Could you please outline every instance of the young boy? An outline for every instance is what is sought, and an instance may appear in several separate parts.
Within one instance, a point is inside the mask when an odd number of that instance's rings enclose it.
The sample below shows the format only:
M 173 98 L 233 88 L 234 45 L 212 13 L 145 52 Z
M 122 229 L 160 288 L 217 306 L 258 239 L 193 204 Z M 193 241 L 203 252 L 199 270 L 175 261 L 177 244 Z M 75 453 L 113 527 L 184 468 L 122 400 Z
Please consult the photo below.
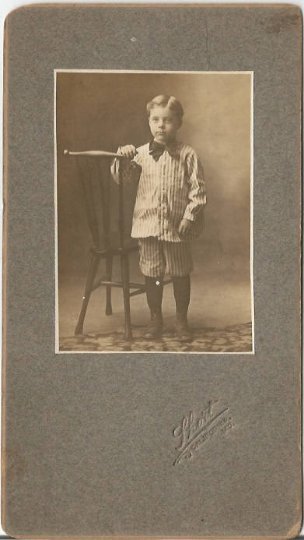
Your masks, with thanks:
M 171 275 L 176 306 L 176 333 L 180 341 L 188 341 L 191 337 L 187 321 L 187 315 L 190 298 L 190 273 L 193 267 L 190 246 L 190 240 L 199 234 L 203 221 L 203 208 L 206 203 L 206 197 L 202 166 L 196 153 L 190 146 L 177 141 L 176 136 L 182 123 L 183 111 L 181 103 L 173 96 L 160 95 L 155 97 L 147 104 L 148 120 L 153 139 L 148 143 L 136 149 L 133 145 L 119 147 L 118 152 L 131 160 L 120 162 L 116 159 L 111 168 L 114 181 L 118 180 L 119 167 L 122 167 L 122 182 L 132 178 L 136 171 L 140 174 L 133 216 L 131 236 L 138 239 L 141 270 L 145 277 L 147 301 L 151 314 L 151 320 L 145 334 L 146 339 L 161 337 L 163 327 L 162 314 L 163 278 L 165 273 Z

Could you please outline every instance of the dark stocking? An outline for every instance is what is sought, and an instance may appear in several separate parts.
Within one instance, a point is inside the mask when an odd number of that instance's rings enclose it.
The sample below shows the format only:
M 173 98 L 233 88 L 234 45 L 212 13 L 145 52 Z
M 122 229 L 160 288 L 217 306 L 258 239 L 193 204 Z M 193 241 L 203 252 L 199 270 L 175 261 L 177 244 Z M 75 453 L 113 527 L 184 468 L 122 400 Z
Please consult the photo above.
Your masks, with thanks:
M 146 291 L 147 299 L 148 304 L 152 315 L 155 314 L 161 314 L 161 310 L 163 293 L 163 277 L 157 277 L 157 278 L 145 276 Z
M 190 274 L 180 277 L 173 277 L 173 288 L 176 305 L 176 310 L 177 316 L 182 318 L 186 318 L 187 316 L 188 307 L 190 302 Z

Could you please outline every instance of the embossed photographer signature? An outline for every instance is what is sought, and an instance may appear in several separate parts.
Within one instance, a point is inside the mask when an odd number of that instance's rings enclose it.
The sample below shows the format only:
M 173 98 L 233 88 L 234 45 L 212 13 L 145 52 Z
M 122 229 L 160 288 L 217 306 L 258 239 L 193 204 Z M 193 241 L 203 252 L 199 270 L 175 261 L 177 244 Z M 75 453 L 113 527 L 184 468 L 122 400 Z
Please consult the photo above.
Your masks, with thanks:
M 193 411 L 190 411 L 188 415 L 184 416 L 179 424 L 173 430 L 173 436 L 179 439 L 179 444 L 176 448 L 179 453 L 173 464 L 176 465 L 185 459 L 191 459 L 195 451 L 203 444 L 212 437 L 215 433 L 219 431 L 223 433 L 232 428 L 232 418 L 229 414 L 229 406 L 218 411 L 217 400 L 212 401 L 210 400 L 205 408 L 196 416 Z

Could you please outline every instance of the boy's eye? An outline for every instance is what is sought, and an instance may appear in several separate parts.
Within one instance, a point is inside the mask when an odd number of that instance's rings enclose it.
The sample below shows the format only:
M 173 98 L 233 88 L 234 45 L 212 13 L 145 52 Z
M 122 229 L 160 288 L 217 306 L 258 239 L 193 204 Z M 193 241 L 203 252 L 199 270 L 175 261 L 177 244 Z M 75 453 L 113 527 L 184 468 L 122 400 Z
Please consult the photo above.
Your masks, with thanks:
M 157 122 L 161 120 L 165 122 L 166 123 L 170 123 L 173 121 L 169 118 L 160 119 L 158 118 L 152 118 L 152 122 Z

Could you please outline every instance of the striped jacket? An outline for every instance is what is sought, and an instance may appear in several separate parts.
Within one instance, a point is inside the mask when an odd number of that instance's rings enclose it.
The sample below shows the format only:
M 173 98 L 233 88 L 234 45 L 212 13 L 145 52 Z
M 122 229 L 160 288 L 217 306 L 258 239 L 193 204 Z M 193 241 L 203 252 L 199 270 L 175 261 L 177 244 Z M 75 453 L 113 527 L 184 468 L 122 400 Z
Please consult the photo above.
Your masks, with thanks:
M 119 167 L 121 167 L 122 182 L 133 181 L 139 177 L 136 199 L 133 215 L 133 221 L 131 234 L 132 238 L 141 238 L 153 236 L 161 240 L 176 242 L 182 242 L 177 229 L 183 218 L 194 222 L 186 239 L 191 239 L 195 237 L 201 232 L 203 225 L 203 208 L 206 203 L 206 192 L 202 166 L 198 157 L 194 150 L 188 145 L 175 141 L 174 145 L 167 147 L 157 162 L 149 152 L 149 143 L 137 148 L 137 153 L 133 160 L 120 162 L 116 158 L 113 162 L 111 168 L 112 177 L 117 183 L 119 179 Z

